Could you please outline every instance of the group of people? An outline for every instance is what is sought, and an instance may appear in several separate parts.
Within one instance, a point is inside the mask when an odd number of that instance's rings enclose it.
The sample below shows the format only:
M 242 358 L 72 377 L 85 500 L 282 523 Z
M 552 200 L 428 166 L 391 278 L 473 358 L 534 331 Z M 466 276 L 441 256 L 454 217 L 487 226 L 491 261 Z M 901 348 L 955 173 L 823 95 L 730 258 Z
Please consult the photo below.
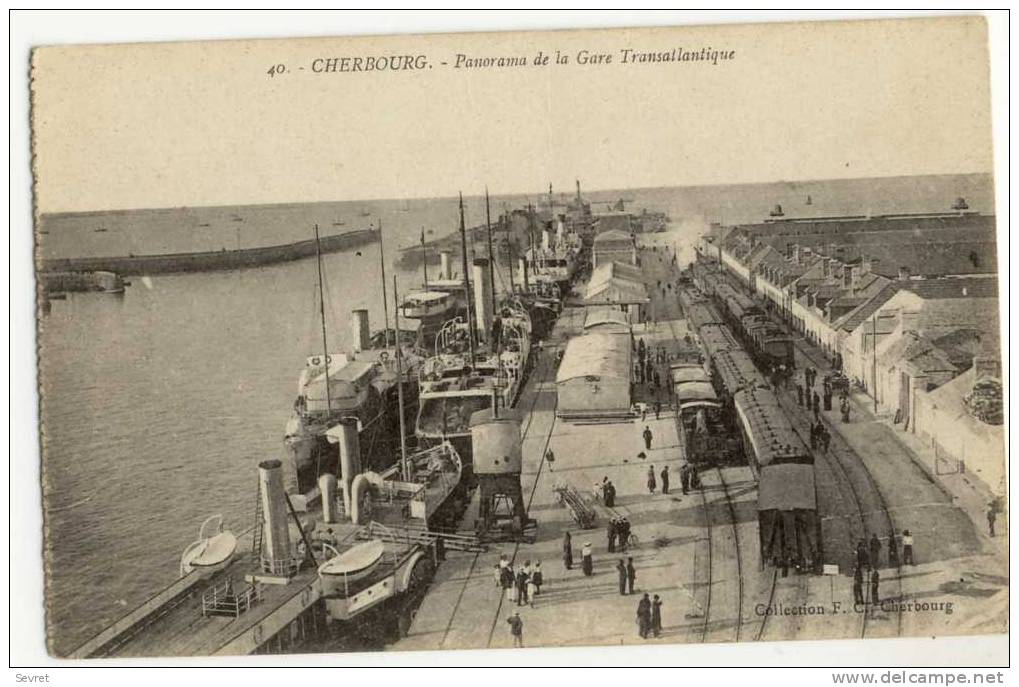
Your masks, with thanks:
M 543 581 L 543 575 L 540 561 L 536 562 L 532 568 L 530 560 L 525 561 L 524 565 L 515 571 L 507 556 L 503 554 L 494 572 L 496 586 L 506 594 L 508 600 L 520 606 L 526 605 L 535 606 L 535 597 L 539 595 Z
M 650 634 L 657 638 L 660 634 L 662 629 L 661 610 L 662 603 L 660 597 L 656 594 L 651 600 L 648 593 L 644 593 L 642 599 L 639 601 L 637 609 L 637 617 L 638 633 L 641 638 L 647 639 Z
M 595 487 L 595 494 L 601 496 L 602 501 L 607 508 L 614 508 L 615 505 L 616 489 L 614 485 L 607 476 L 603 478 L 602 482 Z
M 617 563 L 616 568 L 618 575 L 619 595 L 633 594 L 636 577 L 636 569 L 633 563 L 633 557 L 628 557 L 626 563 L 620 558 Z
M 810 449 L 819 449 L 826 453 L 829 449 L 831 438 L 831 434 L 826 425 L 822 421 L 811 422 L 810 439 Z
M 663 346 L 659 346 L 652 352 L 641 337 L 637 343 L 637 360 L 634 364 L 634 380 L 639 384 L 649 384 L 656 393 L 661 384 L 661 376 L 656 364 L 662 364 L 667 361 L 668 355 Z
M 619 551 L 626 551 L 630 539 L 631 531 L 631 525 L 627 517 L 617 516 L 611 518 L 607 526 L 608 552 L 613 553 L 616 551 L 618 540 L 618 547 Z
M 853 586 L 854 602 L 859 605 L 864 605 L 864 572 L 868 573 L 870 592 L 869 603 L 876 604 L 881 601 L 879 592 L 882 543 L 876 534 L 871 534 L 869 539 L 860 539 L 857 544 Z M 897 568 L 901 565 L 916 565 L 914 554 L 914 538 L 907 528 L 898 537 L 894 531 L 889 533 L 887 544 L 888 567 Z M 899 547 L 901 542 L 901 557 Z

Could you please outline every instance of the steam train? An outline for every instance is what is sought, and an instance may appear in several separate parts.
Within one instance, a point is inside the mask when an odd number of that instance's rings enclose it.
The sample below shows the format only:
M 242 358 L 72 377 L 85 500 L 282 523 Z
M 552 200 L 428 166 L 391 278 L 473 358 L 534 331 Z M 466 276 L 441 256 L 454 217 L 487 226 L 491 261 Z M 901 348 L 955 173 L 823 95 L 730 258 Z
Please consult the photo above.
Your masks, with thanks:
M 689 460 L 695 465 L 730 463 L 735 459 L 748 465 L 759 484 L 758 503 L 759 532 L 762 560 L 778 567 L 818 568 L 821 560 L 820 520 L 817 513 L 816 492 L 813 455 L 795 431 L 764 375 L 703 293 L 689 287 L 680 291 L 680 301 L 691 332 L 695 333 L 704 357 L 702 378 L 681 366 L 672 368 L 671 380 L 680 411 L 682 440 Z M 758 350 L 757 358 L 765 365 L 769 359 Z M 709 389 L 704 388 L 703 381 L 710 381 Z M 699 383 L 699 396 L 693 393 Z

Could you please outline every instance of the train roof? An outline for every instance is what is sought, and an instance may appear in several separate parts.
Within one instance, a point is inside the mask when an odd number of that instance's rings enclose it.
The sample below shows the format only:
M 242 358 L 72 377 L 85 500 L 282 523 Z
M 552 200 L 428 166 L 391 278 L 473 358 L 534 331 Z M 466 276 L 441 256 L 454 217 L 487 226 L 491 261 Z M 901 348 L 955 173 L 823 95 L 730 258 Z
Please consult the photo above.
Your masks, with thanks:
M 695 402 L 702 402 L 706 401 L 716 403 L 718 402 L 718 397 L 710 382 L 706 381 L 689 381 L 674 384 L 674 392 L 677 399 L 681 406 L 688 403 Z
M 814 469 L 812 465 L 802 464 L 777 464 L 761 468 L 758 493 L 758 511 L 776 510 L 780 511 L 801 510 L 816 510 L 816 490 Z
M 749 356 L 741 349 L 722 351 L 712 357 L 722 385 L 728 394 L 733 395 L 744 389 L 767 386 L 766 380 L 753 363 Z
M 742 427 L 751 445 L 758 464 L 762 466 L 779 463 L 800 462 L 812 463 L 812 456 L 803 442 L 795 431 L 773 392 L 769 389 L 747 388 L 735 394 L 734 405 Z
M 738 349 L 738 345 L 727 326 L 712 323 L 703 325 L 699 328 L 698 333 L 701 343 L 709 357 L 713 358 L 721 352 Z
M 694 303 L 686 306 L 686 316 L 688 321 L 692 324 L 694 329 L 699 329 L 707 325 L 714 324 L 722 324 L 721 320 L 715 313 L 715 311 L 707 303 Z

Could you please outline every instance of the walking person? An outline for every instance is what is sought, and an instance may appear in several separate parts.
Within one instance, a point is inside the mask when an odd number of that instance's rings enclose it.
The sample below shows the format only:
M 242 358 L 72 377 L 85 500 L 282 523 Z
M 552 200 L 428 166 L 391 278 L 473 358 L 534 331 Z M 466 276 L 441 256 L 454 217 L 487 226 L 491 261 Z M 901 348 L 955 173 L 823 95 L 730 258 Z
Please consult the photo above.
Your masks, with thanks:
M 655 493 L 657 486 L 654 465 L 651 465 L 648 470 L 647 486 L 650 493 L 653 494 Z
M 904 530 L 902 534 L 903 554 L 903 565 L 916 565 L 914 558 L 914 554 L 913 547 L 914 543 L 913 538 L 909 530 Z
M 645 444 L 646 450 L 651 450 L 652 446 L 653 434 L 648 425 L 643 432 L 643 437 Z
M 815 421 L 819 421 L 820 405 L 820 399 L 818 393 L 814 390 L 812 398 L 812 404 L 814 415 Z
M 616 564 L 616 569 L 618 573 L 618 579 L 619 595 L 626 595 L 627 579 L 627 572 L 626 565 L 621 557 Z
M 593 554 L 590 542 L 586 542 L 582 548 L 582 571 L 585 576 L 591 576 L 593 573 Z
M 550 472 L 553 472 L 554 465 L 555 461 L 555 457 L 554 453 L 550 447 L 546 452 L 545 459 L 548 464 Z
M 641 638 L 646 639 L 650 631 L 651 619 L 651 602 L 646 592 L 638 604 L 637 611 L 637 617 L 638 633 Z
M 656 593 L 653 597 L 651 605 L 651 632 L 655 638 L 659 637 L 662 629 L 661 612 L 662 601 Z
M 666 465 L 660 473 L 662 486 L 662 493 L 667 495 L 669 492 L 669 479 L 670 481 L 669 467 Z
M 636 571 L 632 557 L 628 557 L 626 566 L 628 589 L 628 594 L 633 594 L 636 575 Z
M 513 644 L 514 648 L 523 648 L 523 623 L 518 610 L 507 621 L 510 626 L 511 635 L 513 639 Z
M 518 594 L 517 593 L 516 576 L 511 566 L 508 565 L 503 568 L 502 577 L 502 585 L 508 601 L 513 602 L 517 601 Z
M 797 400 L 798 406 L 803 407 L 804 392 L 804 388 L 801 384 L 797 383 L 796 387 L 797 393 Z
M 879 588 L 879 584 L 880 576 L 878 571 L 876 568 L 872 570 L 870 580 L 870 604 L 878 605 L 880 601 Z
M 871 567 L 876 570 L 880 566 L 881 543 L 876 534 L 871 535 L 869 542 L 869 560 Z
M 564 533 L 562 545 L 562 556 L 564 568 L 567 571 L 572 570 L 573 561 L 572 540 L 570 533 L 568 531 Z
M 988 509 L 987 514 L 989 537 L 995 537 L 995 526 L 997 511 L 996 504 L 992 503 Z
M 662 407 L 661 401 L 656 400 L 654 404 L 654 409 L 656 420 L 660 419 L 660 415 Z

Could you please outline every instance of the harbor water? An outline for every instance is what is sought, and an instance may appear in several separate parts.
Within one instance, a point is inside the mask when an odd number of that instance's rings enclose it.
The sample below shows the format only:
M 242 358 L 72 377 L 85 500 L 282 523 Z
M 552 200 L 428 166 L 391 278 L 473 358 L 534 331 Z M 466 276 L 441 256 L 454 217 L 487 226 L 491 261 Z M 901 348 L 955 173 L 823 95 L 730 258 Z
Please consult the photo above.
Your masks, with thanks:
M 125 294 L 71 293 L 40 318 L 40 380 L 44 393 L 42 409 L 47 568 L 47 619 L 54 652 L 65 653 L 176 578 L 180 552 L 195 539 L 203 518 L 219 512 L 235 533 L 249 528 L 254 519 L 257 462 L 282 454 L 282 437 L 305 358 L 321 349 L 314 259 L 246 270 L 133 278 Z M 431 239 L 456 229 L 457 200 L 448 199 L 127 211 L 44 216 L 39 237 L 40 257 L 146 254 L 243 248 L 309 239 L 317 222 L 323 235 L 360 228 L 382 217 L 389 274 L 398 257 L 398 248 L 416 243 L 423 228 Z M 597 213 L 622 196 L 633 200 L 628 209 L 666 212 L 673 220 L 671 232 L 682 259 L 709 222 L 759 222 L 779 202 L 788 216 L 944 211 L 961 195 L 974 211 L 993 212 L 990 178 L 975 175 L 892 179 L 649 189 L 584 193 Z M 349 310 L 368 307 L 374 329 L 383 323 L 378 243 L 323 257 L 328 332 L 332 351 L 349 348 Z M 492 197 L 492 214 L 537 200 L 536 196 Z M 467 198 L 467 225 L 484 222 L 484 200 Z M 398 272 L 401 291 L 420 285 L 420 274 Z

